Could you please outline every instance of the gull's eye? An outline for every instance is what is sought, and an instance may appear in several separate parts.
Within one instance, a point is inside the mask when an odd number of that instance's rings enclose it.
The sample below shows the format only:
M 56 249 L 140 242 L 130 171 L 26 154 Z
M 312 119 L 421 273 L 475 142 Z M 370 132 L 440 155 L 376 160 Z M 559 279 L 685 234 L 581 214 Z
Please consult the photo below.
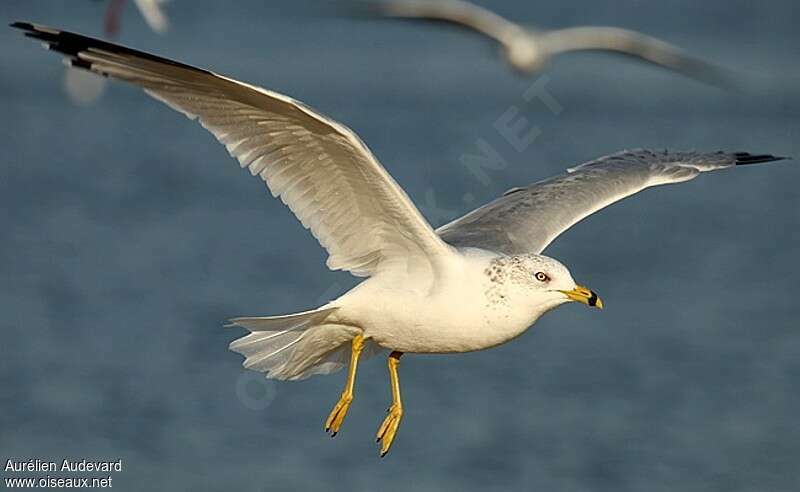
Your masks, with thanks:
M 550 281 L 550 277 L 546 274 L 543 272 L 536 272 L 535 275 L 536 280 L 540 281 L 541 282 L 546 282 Z

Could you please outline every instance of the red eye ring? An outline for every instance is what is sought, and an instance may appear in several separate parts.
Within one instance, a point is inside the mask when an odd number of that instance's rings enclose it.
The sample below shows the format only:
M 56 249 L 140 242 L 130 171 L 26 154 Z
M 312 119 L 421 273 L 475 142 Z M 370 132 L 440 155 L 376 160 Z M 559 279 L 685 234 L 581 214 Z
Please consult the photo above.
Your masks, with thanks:
M 541 282 L 546 282 L 550 281 L 550 277 L 546 274 L 543 272 L 536 272 L 535 275 L 536 280 L 540 281 Z

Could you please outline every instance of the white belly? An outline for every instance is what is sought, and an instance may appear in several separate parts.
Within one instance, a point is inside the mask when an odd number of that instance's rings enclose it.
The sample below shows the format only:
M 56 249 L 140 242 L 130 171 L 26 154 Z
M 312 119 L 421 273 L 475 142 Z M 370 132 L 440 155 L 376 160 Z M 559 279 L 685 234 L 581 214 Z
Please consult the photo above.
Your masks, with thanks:
M 438 285 L 430 292 L 419 292 L 414 285 L 403 285 L 395 279 L 370 278 L 333 303 L 341 307 L 335 314 L 337 321 L 363 328 L 365 336 L 385 348 L 402 352 L 426 353 L 466 352 L 489 348 L 511 340 L 525 331 L 542 314 L 531 312 L 530 306 L 515 304 L 512 297 L 492 292 L 496 287 L 485 273 L 485 260 L 472 265 L 468 263 L 447 281 Z

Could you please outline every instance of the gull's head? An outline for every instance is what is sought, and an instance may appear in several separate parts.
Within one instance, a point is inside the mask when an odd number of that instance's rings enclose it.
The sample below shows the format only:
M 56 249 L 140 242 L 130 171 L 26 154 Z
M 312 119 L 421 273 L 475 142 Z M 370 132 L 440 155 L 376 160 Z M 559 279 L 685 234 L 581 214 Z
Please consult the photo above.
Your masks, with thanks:
M 504 48 L 504 55 L 511 66 L 517 71 L 523 74 L 529 74 L 541 70 L 546 62 L 547 57 L 531 34 L 524 31 L 512 36 Z
M 513 285 L 518 297 L 516 302 L 523 302 L 538 312 L 545 312 L 567 302 L 579 302 L 591 307 L 602 309 L 603 305 L 602 301 L 594 291 L 575 282 L 567 267 L 557 260 L 546 256 L 534 254 L 526 254 L 498 258 L 493 263 L 495 281 L 502 282 L 507 282 Z

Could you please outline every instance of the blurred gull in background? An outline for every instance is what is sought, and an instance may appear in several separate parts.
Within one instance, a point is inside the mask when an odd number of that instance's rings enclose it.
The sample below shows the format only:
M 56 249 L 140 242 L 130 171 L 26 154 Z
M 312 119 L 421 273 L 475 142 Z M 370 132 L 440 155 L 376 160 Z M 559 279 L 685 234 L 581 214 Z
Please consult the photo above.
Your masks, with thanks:
M 447 23 L 477 32 L 500 43 L 505 59 L 518 72 L 526 74 L 541 71 L 550 59 L 561 54 L 579 51 L 601 51 L 626 56 L 671 70 L 700 81 L 724 88 L 735 88 L 732 76 L 722 68 L 692 56 L 673 45 L 637 31 L 614 27 L 584 26 L 553 30 L 534 30 L 510 21 L 483 7 L 463 0 L 387 0 L 370 3 L 361 3 L 358 11 L 372 16 Z
M 169 26 L 168 18 L 164 12 L 161 4 L 165 3 L 168 0 L 134 0 L 135 3 L 144 19 L 150 28 L 155 32 L 159 34 L 165 34 Z M 105 31 L 108 36 L 115 37 L 119 33 L 121 24 L 121 16 L 125 6 L 126 0 L 109 0 L 105 18 Z

